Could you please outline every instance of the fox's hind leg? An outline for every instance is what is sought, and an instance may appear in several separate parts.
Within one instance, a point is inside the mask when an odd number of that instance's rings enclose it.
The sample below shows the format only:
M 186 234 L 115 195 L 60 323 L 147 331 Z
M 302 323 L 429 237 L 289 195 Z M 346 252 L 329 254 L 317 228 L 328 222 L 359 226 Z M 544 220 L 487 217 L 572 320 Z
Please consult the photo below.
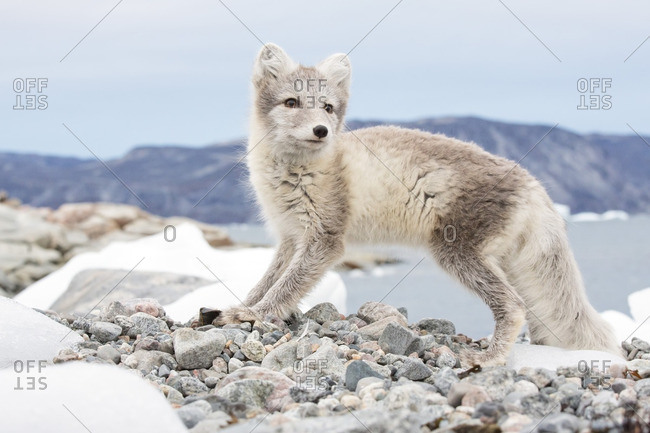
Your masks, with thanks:
M 433 255 L 442 268 L 479 296 L 491 309 L 496 323 L 493 337 L 486 352 L 467 351 L 461 354 L 461 362 L 468 367 L 476 365 L 486 366 L 495 365 L 503 365 L 525 321 L 526 313 L 525 304 L 512 286 L 507 281 L 505 274 L 494 260 L 457 246 L 437 244 L 432 246 Z

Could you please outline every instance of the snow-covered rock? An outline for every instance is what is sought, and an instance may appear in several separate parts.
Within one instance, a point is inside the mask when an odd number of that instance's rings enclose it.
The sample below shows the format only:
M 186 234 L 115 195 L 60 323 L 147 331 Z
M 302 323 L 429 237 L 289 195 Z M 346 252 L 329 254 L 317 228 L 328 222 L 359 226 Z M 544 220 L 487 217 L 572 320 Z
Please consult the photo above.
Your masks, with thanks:
M 13 368 L 0 370 L 0 405 L 3 414 L 0 423 L 3 432 L 75 432 L 90 431 L 94 433 L 113 432 L 138 432 L 181 433 L 188 432 L 161 392 L 132 373 L 114 366 L 75 362 L 62 365 L 35 367 L 29 371 L 16 372 Z M 30 377 L 36 378 L 34 387 L 30 389 Z M 21 338 L 27 338 L 28 334 L 24 333 Z
M 600 314 L 611 325 L 614 330 L 616 336 L 619 341 L 636 337 L 646 341 L 650 341 L 650 287 L 633 293 L 628 296 L 628 303 L 632 318 L 618 311 L 608 310 Z
M 60 350 L 81 342 L 83 339 L 76 333 L 59 323 L 36 311 L 10 299 L 0 297 L 0 369 L 12 367 L 15 362 L 25 362 L 30 361 L 34 363 L 45 362 L 50 362 Z
M 215 282 L 197 289 L 164 306 L 169 316 L 176 320 L 185 321 L 195 315 L 200 307 L 224 308 L 230 305 L 239 304 L 264 273 L 272 258 L 274 251 L 269 248 L 250 248 L 230 250 L 216 250 L 207 243 L 200 229 L 194 225 L 187 223 L 176 226 L 175 237 L 168 233 L 167 238 L 174 241 L 167 241 L 162 233 L 129 242 L 114 242 L 98 252 L 82 253 L 72 258 L 65 266 L 31 285 L 13 299 L 33 308 L 48 309 L 66 291 L 75 275 L 86 269 L 115 269 L 175 273 L 194 276 Z M 344 314 L 346 309 L 346 291 L 344 283 L 338 274 L 329 272 L 307 297 L 300 303 L 300 308 L 304 311 L 321 302 L 331 302 Z M 106 294 L 97 294 L 97 302 Z

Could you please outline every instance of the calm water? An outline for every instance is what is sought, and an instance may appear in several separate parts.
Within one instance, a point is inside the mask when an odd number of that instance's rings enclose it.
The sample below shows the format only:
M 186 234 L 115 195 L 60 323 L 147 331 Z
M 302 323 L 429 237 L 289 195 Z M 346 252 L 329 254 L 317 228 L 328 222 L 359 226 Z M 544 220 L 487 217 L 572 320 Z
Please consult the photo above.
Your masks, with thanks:
M 365 272 L 355 271 L 340 273 L 348 289 L 347 313 L 356 311 L 361 304 L 370 300 L 382 300 L 392 305 L 407 307 L 410 323 L 425 317 L 445 318 L 454 321 L 458 331 L 477 339 L 491 333 L 494 324 L 489 308 L 439 269 L 424 251 L 394 247 L 359 248 L 401 258 L 402 263 L 379 267 Z M 629 314 L 627 295 L 633 292 L 650 286 L 650 216 L 636 216 L 626 221 L 578 222 L 568 223 L 570 242 L 583 275 L 590 301 L 598 311 L 613 309 Z M 230 225 L 227 229 L 234 240 L 243 242 L 273 243 L 261 226 Z M 414 269 L 412 268 L 424 257 L 423 261 Z

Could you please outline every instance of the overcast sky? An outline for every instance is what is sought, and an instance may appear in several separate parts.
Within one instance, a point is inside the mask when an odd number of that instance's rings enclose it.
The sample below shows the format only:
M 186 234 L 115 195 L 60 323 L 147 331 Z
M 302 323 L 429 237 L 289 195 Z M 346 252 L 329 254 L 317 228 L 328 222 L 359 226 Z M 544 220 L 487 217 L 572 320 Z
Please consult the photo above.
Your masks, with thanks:
M 100 157 L 117 157 L 136 145 L 155 144 L 203 145 L 242 137 L 246 134 L 251 89 L 249 83 L 252 62 L 261 45 L 258 40 L 275 42 L 301 63 L 312 64 L 335 52 L 349 52 L 353 69 L 352 94 L 347 118 L 401 120 L 450 115 L 474 115 L 505 121 L 552 124 L 582 132 L 632 133 L 627 124 L 646 136 L 650 133 L 649 99 L 650 86 L 650 3 L 646 1 L 568 1 L 564 2 L 499 0 L 455 1 L 383 1 L 271 2 L 267 1 L 199 0 L 172 1 L 114 0 L 4 0 L 0 5 L 0 150 L 93 157 L 62 124 L 66 126 Z M 612 86 L 603 94 L 600 88 L 580 93 L 576 87 L 580 78 L 609 78 Z M 48 79 L 40 95 L 19 89 L 25 78 Z M 586 105 L 611 98 L 610 110 L 578 110 L 582 94 Z M 45 96 L 47 109 L 19 110 L 13 107 L 29 105 L 31 96 Z

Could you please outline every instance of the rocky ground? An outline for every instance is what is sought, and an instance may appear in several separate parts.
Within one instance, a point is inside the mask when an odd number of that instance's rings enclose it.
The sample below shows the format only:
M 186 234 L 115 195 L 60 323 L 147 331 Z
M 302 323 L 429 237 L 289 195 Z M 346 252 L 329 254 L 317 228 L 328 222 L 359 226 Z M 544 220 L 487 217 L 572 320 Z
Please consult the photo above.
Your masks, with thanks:
M 109 203 L 74 203 L 62 205 L 57 209 L 31 207 L 22 205 L 17 200 L 3 199 L 0 193 L 0 296 L 12 296 L 21 291 L 30 284 L 58 269 L 70 259 L 79 253 L 98 250 L 114 241 L 127 241 L 162 232 L 166 226 L 179 224 L 190 221 L 201 229 L 208 243 L 215 247 L 228 246 L 233 244 L 224 230 L 219 227 L 180 217 L 162 218 L 148 213 L 135 206 Z
M 172 322 L 154 299 L 138 299 L 113 303 L 82 318 L 43 312 L 84 338 L 77 350 L 63 349 L 53 362 L 82 362 L 115 364 L 144 378 L 163 393 L 187 428 L 194 433 L 221 430 L 229 432 L 370 432 L 507 432 L 650 431 L 650 344 L 637 338 L 624 345 L 629 363 L 609 366 L 603 371 L 592 370 L 587 364 L 552 370 L 525 368 L 517 371 L 504 367 L 462 369 L 458 357 L 460 350 L 486 350 L 488 339 L 474 340 L 456 333 L 453 323 L 440 319 L 425 319 L 409 326 L 406 311 L 384 304 L 368 301 L 357 313 L 344 317 L 329 303 L 320 304 L 286 324 L 277 318 L 267 316 L 264 321 L 220 327 Z

